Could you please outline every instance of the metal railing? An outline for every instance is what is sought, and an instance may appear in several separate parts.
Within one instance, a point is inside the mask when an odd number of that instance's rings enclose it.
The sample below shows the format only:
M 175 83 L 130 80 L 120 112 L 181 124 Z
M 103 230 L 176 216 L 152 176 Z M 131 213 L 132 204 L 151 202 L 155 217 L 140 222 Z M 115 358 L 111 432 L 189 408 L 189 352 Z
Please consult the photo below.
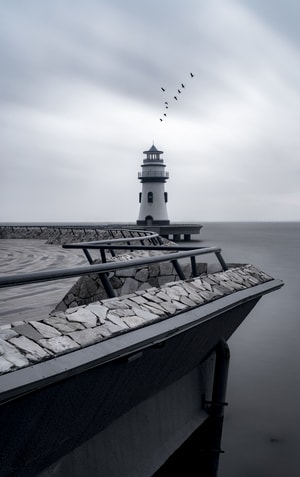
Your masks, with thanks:
M 97 242 L 70 244 L 66 244 L 64 248 L 81 248 L 84 250 L 96 248 L 102 250 L 108 249 L 129 250 L 152 250 L 164 252 L 170 252 L 154 256 L 148 256 L 140 258 L 121 261 L 104 262 L 99 264 L 91 264 L 87 266 L 40 271 L 14 275 L 0 276 L 0 288 L 17 286 L 32 283 L 36 283 L 81 276 L 97 273 L 109 298 L 116 296 L 108 277 L 108 273 L 122 269 L 140 267 L 140 266 L 163 262 L 171 262 L 180 280 L 186 279 L 181 267 L 178 262 L 179 259 L 190 258 L 191 264 L 192 276 L 198 276 L 197 269 L 196 256 L 214 253 L 223 270 L 227 270 L 228 268 L 221 254 L 221 249 L 217 247 L 205 247 L 196 249 L 191 247 L 181 247 L 161 245 L 135 245 L 129 244 L 117 245 L 118 239 L 113 239 L 113 244 L 108 240 Z M 129 240 L 136 240 L 133 237 Z
M 169 177 L 169 172 L 161 171 L 145 171 L 141 172 L 138 172 L 138 179 L 151 177 L 160 178 L 164 178 L 168 179 Z

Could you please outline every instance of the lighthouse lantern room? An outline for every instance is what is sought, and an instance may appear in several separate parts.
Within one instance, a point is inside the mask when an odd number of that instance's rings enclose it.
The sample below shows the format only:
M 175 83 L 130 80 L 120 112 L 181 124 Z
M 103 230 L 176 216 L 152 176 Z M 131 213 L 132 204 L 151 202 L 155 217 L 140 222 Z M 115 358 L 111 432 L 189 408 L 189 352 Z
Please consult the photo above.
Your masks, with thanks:
M 164 188 L 164 184 L 169 177 L 169 173 L 165 171 L 165 165 L 163 160 L 160 156 L 164 152 L 157 150 L 154 144 L 149 150 L 143 152 L 147 156 L 143 159 L 142 170 L 143 171 L 138 173 L 138 178 L 142 184 L 142 192 L 139 193 L 139 199 L 140 207 L 137 225 L 168 225 L 170 222 L 168 218 L 167 206 L 168 196 Z

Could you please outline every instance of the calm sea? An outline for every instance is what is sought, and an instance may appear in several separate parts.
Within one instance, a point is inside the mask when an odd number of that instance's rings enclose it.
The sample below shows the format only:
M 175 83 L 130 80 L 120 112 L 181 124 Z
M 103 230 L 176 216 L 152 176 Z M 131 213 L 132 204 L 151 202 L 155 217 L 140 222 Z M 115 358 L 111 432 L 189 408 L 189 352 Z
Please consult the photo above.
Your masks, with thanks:
M 263 297 L 251 313 L 228 341 L 231 352 L 231 356 L 227 396 L 229 406 L 225 408 L 225 416 L 222 443 L 222 447 L 225 453 L 221 454 L 218 477 L 277 477 L 300 476 L 300 463 L 299 459 L 300 443 L 300 244 L 300 222 L 294 223 L 205 223 L 200 235 L 191 242 L 203 245 L 217 245 L 221 247 L 224 259 L 231 262 L 251 263 L 274 277 L 284 281 L 284 288 Z

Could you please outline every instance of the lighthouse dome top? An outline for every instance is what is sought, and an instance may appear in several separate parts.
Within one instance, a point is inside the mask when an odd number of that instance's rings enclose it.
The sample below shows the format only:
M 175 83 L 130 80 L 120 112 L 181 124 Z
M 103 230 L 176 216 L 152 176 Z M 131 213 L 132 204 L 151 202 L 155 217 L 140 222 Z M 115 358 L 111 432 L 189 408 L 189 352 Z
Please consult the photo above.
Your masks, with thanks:
M 161 157 L 160 159 L 160 154 L 163 154 L 163 151 L 158 150 L 155 146 L 154 143 L 149 150 L 143 152 L 147 157 L 143 160 L 146 161 L 161 161 L 162 163 L 163 159 Z

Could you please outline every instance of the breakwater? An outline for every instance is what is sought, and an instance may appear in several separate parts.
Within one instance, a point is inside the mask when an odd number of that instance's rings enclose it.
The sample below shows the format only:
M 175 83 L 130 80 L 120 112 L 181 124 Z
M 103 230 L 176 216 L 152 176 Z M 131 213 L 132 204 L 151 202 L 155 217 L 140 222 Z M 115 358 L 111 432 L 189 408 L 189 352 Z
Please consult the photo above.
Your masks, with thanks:
M 175 242 L 180 240 L 189 241 L 192 235 L 199 235 L 202 225 L 199 223 L 171 223 L 167 225 L 153 225 L 139 226 L 134 223 L 120 223 L 98 224 L 65 224 L 61 223 L 55 224 L 4 224 L 0 225 L 0 239 L 12 239 L 16 238 L 37 239 L 42 239 L 49 240 L 49 243 L 63 243 L 71 241 L 88 240 L 98 240 L 102 238 L 113 238 L 110 234 L 112 230 L 122 230 L 124 234 L 130 230 L 154 232 L 167 239 L 173 239 Z M 107 235 L 102 237 L 104 230 Z

